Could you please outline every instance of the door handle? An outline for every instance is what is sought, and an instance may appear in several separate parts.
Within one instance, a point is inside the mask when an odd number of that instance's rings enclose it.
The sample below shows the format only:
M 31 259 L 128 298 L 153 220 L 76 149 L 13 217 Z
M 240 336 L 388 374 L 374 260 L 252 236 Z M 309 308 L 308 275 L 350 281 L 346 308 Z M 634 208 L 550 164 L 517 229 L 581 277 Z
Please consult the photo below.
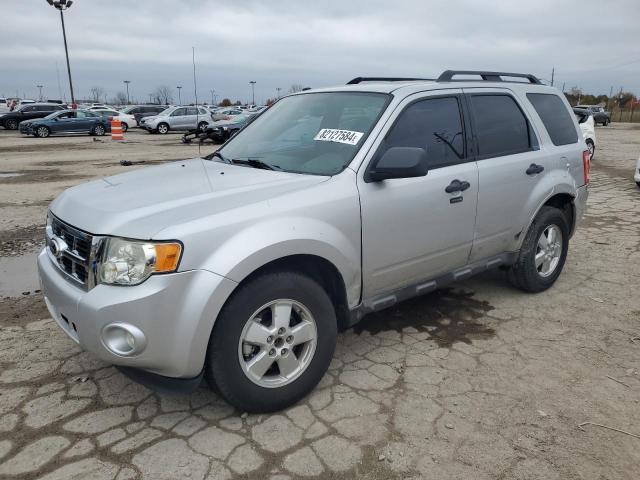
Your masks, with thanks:
M 457 179 L 455 179 L 445 188 L 445 192 L 448 193 L 462 192 L 470 187 L 470 183 L 466 181 L 461 181 Z
M 536 163 L 533 163 L 527 168 L 526 173 L 528 175 L 533 175 L 538 174 L 544 171 L 544 166 L 535 164 Z

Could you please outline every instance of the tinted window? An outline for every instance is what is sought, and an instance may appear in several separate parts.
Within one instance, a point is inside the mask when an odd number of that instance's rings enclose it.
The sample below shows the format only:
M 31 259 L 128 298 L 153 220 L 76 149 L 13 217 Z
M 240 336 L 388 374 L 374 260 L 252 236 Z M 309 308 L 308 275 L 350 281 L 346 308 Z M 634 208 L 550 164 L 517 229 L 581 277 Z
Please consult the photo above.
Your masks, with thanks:
M 578 136 L 570 114 L 562 100 L 556 94 L 548 94 L 528 93 L 527 97 L 534 107 L 541 119 L 554 145 L 564 145 L 576 143 L 578 140 Z
M 198 109 L 194 107 L 188 107 L 186 110 L 186 115 L 197 115 L 198 113 Z
M 464 137 L 459 105 L 457 98 L 453 97 L 422 100 L 409 105 L 400 115 L 384 141 L 378 154 L 378 159 L 388 149 L 392 147 L 416 147 L 426 149 L 430 169 L 458 163 L 464 158 Z
M 173 116 L 182 116 L 186 115 L 187 108 L 178 108 L 170 115 Z
M 20 110 L 24 113 L 26 113 L 35 111 L 36 107 L 32 106 L 27 106 L 25 107 L 24 107 Z
M 491 157 L 524 152 L 530 150 L 531 146 L 529 127 L 528 121 L 512 97 L 508 95 L 469 95 L 471 111 L 473 116 L 478 144 L 478 156 L 483 157 Z

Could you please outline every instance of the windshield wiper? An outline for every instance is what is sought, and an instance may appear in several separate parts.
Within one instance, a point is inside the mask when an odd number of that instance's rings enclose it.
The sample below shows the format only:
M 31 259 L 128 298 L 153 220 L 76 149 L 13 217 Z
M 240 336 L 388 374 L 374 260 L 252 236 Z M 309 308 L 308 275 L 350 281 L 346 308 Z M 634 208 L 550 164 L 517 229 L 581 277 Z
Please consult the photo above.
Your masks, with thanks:
M 250 158 L 246 159 L 232 159 L 231 162 L 235 164 L 246 165 L 255 168 L 269 170 L 281 170 L 280 166 L 269 164 L 263 161 L 256 158 Z
M 223 156 L 219 151 L 216 151 L 204 157 L 204 159 L 211 160 L 216 157 L 221 159 L 224 163 L 232 163 L 229 159 Z

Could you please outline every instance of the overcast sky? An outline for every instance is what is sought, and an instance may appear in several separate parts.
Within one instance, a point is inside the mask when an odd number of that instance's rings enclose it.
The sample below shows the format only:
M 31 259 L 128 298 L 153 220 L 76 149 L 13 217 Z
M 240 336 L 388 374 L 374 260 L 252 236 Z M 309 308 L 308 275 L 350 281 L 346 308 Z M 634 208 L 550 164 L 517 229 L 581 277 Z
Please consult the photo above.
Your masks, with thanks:
M 292 84 L 317 87 L 343 83 L 356 76 L 436 76 L 444 69 L 486 69 L 533 73 L 546 80 L 556 66 L 555 86 L 578 86 L 591 93 L 606 93 L 624 88 L 640 95 L 640 0 L 483 0 L 398 0 L 394 1 L 362 0 L 217 0 L 76 0 L 65 16 L 74 86 L 77 98 L 88 97 L 91 86 L 103 87 L 110 98 L 124 89 L 123 80 L 131 80 L 130 91 L 133 98 L 144 102 L 157 85 L 182 86 L 182 103 L 194 101 L 192 50 L 194 46 L 199 100 L 211 102 L 210 90 L 214 88 L 219 100 L 224 97 L 246 101 L 251 99 L 250 79 L 255 81 L 256 102 L 275 96 L 277 86 L 287 91 Z M 43 84 L 46 98 L 69 98 L 66 68 L 59 13 L 42 0 L 5 0 L 0 27 L 0 95 L 37 98 L 37 84 Z

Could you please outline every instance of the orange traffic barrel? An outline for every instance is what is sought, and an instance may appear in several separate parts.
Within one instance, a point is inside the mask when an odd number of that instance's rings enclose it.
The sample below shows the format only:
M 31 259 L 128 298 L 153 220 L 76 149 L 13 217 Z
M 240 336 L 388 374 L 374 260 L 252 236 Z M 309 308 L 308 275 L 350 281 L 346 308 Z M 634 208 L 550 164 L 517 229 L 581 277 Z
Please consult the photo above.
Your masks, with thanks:
M 124 140 L 124 138 L 121 121 L 118 117 L 112 117 L 111 120 L 111 139 L 114 140 Z

